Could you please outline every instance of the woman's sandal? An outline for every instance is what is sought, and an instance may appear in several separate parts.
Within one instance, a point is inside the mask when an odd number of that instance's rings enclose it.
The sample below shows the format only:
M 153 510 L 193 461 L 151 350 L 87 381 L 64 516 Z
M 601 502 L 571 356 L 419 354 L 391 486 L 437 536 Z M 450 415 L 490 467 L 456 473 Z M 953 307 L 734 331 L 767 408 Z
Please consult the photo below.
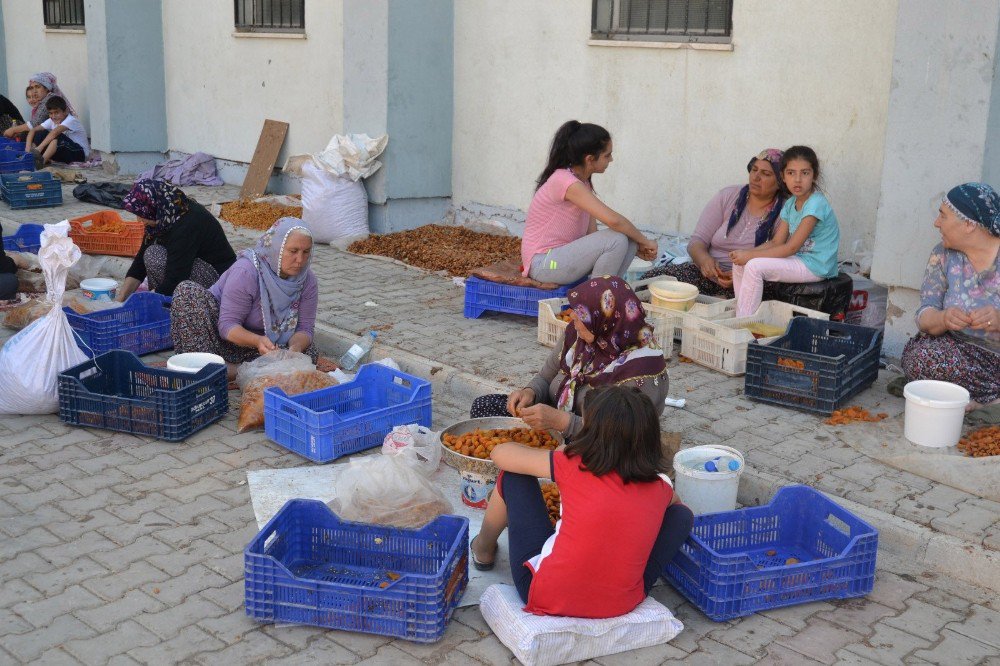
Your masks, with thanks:
M 495 561 L 483 562 L 477 558 L 473 547 L 476 537 L 474 537 L 470 542 L 470 555 L 474 568 L 479 571 L 489 571 L 493 569 L 495 565 Z

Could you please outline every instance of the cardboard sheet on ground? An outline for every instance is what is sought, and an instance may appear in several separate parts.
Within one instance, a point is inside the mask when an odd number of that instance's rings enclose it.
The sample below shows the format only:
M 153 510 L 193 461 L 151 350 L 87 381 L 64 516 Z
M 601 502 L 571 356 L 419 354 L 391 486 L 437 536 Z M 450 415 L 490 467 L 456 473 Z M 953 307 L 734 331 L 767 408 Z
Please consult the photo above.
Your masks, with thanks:
M 283 469 L 247 471 L 247 477 L 252 504 L 259 529 L 263 527 L 289 499 L 298 498 L 318 499 L 327 503 L 336 497 L 337 476 L 349 461 L 334 464 Z M 465 505 L 461 500 L 461 483 L 458 471 L 442 462 L 432 478 L 435 485 L 441 489 L 452 504 L 453 514 L 467 517 L 470 522 L 470 539 L 478 533 L 485 512 Z M 490 585 L 503 582 L 510 583 L 510 571 L 505 548 L 501 547 L 498 552 L 496 565 L 492 571 L 481 572 L 470 566 L 469 571 L 470 583 L 460 602 L 461 607 L 479 604 L 481 594 Z
M 985 499 L 1000 501 L 1000 456 L 973 458 L 958 451 L 956 447 L 942 448 L 930 448 L 913 444 L 904 437 L 904 415 L 899 415 L 876 424 L 863 424 L 870 427 L 860 428 L 850 425 L 840 427 L 838 437 L 857 450 L 888 465 L 958 489 Z

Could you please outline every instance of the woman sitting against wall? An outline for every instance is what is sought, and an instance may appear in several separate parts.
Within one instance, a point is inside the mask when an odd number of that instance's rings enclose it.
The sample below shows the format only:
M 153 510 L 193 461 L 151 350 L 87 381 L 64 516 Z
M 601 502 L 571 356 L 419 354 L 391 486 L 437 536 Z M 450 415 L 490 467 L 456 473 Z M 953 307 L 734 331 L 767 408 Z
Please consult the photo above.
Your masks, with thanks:
M 932 379 L 955 383 L 967 389 L 971 398 L 970 409 L 1000 402 L 1000 196 L 991 186 L 981 183 L 966 183 L 950 190 L 941 205 L 934 226 L 939 230 L 942 240 L 931 252 L 921 291 L 921 305 L 915 316 L 920 333 L 908 342 L 902 355 L 902 364 L 907 380 Z
M 117 297 L 120 302 L 126 300 L 145 279 L 151 291 L 170 296 L 181 281 L 192 280 L 207 288 L 215 283 L 237 258 L 218 220 L 202 206 L 189 198 L 178 188 L 162 180 L 138 180 L 122 203 L 123 209 L 136 215 L 146 226 L 144 240 L 129 270 Z
M 680 264 L 671 264 L 653 269 L 645 274 L 644 278 L 668 275 L 697 286 L 702 294 L 727 298 L 734 298 L 730 251 L 756 248 L 769 240 L 787 195 L 780 174 L 780 165 L 783 151 L 772 148 L 761 151 L 746 164 L 749 175 L 748 185 L 723 187 L 709 202 L 702 213 L 687 248 L 691 261 Z
M 233 265 L 208 289 L 194 281 L 181 282 L 176 289 L 171 307 L 171 332 L 176 353 L 201 352 L 218 354 L 226 361 L 230 378 L 234 377 L 240 364 L 279 348 L 306 353 L 316 362 L 318 353 L 312 343 L 318 304 L 318 282 L 309 266 L 313 241 L 310 230 L 298 218 L 286 217 L 280 219 L 261 236 L 254 248 L 243 251 Z
M 49 72 L 42 72 L 33 75 L 29 80 L 26 90 L 26 99 L 31 109 L 28 120 L 12 127 L 8 126 L 3 128 L 4 137 L 11 138 L 23 134 L 40 125 L 50 118 L 46 104 L 51 97 L 60 97 L 64 100 L 69 114 L 75 116 L 77 115 L 73 105 L 59 87 L 55 75 Z M 47 134 L 47 130 L 37 130 L 35 136 L 35 141 L 42 141 Z

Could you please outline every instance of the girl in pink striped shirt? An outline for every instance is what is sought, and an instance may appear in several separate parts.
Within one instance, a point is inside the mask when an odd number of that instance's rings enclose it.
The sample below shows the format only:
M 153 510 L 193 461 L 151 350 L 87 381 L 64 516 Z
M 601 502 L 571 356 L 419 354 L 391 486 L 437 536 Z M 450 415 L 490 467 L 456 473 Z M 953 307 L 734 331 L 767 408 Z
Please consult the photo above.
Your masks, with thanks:
M 528 210 L 521 249 L 523 274 L 539 281 L 561 284 L 573 284 L 587 276 L 623 275 L 635 256 L 652 261 L 657 255 L 657 244 L 643 235 L 629 220 L 604 204 L 594 195 L 591 178 L 594 173 L 603 173 L 612 161 L 612 142 L 608 131 L 597 125 L 571 120 L 561 126 L 554 137 L 547 165 L 537 180 L 536 191 Z M 609 227 L 598 232 L 597 221 Z

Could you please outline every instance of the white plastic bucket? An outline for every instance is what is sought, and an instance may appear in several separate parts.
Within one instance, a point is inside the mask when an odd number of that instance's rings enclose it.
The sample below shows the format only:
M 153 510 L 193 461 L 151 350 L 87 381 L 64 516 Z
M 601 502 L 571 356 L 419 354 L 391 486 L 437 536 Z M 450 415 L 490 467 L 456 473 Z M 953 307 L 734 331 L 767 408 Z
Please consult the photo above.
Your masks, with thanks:
M 948 447 L 957 445 L 960 438 L 966 407 L 970 400 L 969 392 L 964 388 L 952 383 L 934 380 L 919 380 L 907 383 L 904 388 L 905 403 L 905 418 L 904 433 L 907 440 L 919 445 L 929 447 Z
M 745 466 L 744 458 L 740 452 L 730 447 L 719 445 L 699 446 L 679 451 L 674 456 L 673 465 L 675 472 L 675 489 L 680 498 L 692 511 L 695 515 L 735 510 L 740 477 Z M 704 469 L 704 463 L 719 456 L 731 456 L 739 461 L 740 467 L 735 471 L 710 472 Z
M 84 296 L 91 300 L 98 301 L 111 301 L 115 298 L 118 285 L 116 280 L 108 278 L 91 278 L 80 281 L 80 287 Z
M 699 294 L 698 286 L 674 280 L 664 280 L 651 283 L 647 286 L 651 295 L 653 305 L 683 311 L 690 310 Z
M 193 352 L 174 355 L 170 357 L 167 362 L 167 369 L 180 372 L 196 373 L 209 364 L 224 364 L 225 362 L 221 356 L 209 353 Z
M 632 282 L 637 281 L 647 272 L 652 268 L 652 262 L 635 257 L 626 271 L 625 276 L 626 281 Z

